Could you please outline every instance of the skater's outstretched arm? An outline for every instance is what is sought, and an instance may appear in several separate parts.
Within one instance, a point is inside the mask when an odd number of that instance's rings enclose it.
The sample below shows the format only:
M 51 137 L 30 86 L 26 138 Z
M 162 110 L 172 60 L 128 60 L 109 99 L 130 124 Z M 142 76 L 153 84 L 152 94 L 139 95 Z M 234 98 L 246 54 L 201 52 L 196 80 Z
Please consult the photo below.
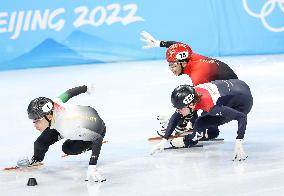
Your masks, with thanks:
M 142 31 L 140 35 L 141 35 L 141 36 L 140 40 L 146 43 L 146 45 L 142 47 L 145 48 L 149 48 L 164 47 L 168 48 L 172 45 L 179 42 L 174 41 L 161 41 L 156 39 L 149 33 L 145 31 Z
M 88 94 L 92 93 L 92 92 L 94 88 L 94 86 L 92 85 L 87 85 L 89 86 L 84 85 L 82 86 L 80 86 L 72 88 L 63 93 L 59 96 L 57 98 L 64 103 L 66 103 L 70 98 L 71 100 L 71 98 L 83 93 L 88 93 Z
M 80 86 L 72 88 L 63 93 L 59 96 L 57 97 L 64 103 L 65 103 L 70 99 L 73 97 L 77 96 L 78 95 L 86 92 L 87 90 L 87 86 L 85 85 L 81 86 Z

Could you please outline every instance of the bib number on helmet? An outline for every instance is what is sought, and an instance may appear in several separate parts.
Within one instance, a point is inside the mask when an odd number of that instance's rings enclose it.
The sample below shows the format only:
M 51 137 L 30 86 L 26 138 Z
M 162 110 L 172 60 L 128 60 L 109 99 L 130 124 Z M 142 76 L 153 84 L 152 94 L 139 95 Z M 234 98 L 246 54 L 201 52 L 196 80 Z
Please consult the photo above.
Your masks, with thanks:
M 50 102 L 46 103 L 46 104 L 42 106 L 42 110 L 43 112 L 47 112 L 51 111 L 53 106 L 51 102 Z
M 179 52 L 178 54 L 177 52 L 176 58 L 179 60 L 183 60 L 188 58 L 188 52 Z
M 194 97 L 194 95 L 192 94 L 190 94 L 186 96 L 183 101 L 184 104 L 189 104 L 193 101 Z

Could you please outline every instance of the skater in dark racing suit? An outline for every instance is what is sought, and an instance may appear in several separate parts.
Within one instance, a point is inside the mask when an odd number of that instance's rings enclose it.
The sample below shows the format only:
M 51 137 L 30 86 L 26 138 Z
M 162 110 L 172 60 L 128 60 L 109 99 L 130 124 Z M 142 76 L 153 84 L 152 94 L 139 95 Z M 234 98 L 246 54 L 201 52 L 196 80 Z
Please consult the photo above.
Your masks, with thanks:
M 206 57 L 196 53 L 192 52 L 192 50 L 187 44 L 179 42 L 173 41 L 161 41 L 157 40 L 151 35 L 147 32 L 143 31 L 141 34 L 141 40 L 147 43 L 144 47 L 145 48 L 165 47 L 168 48 L 166 52 L 166 58 L 169 64 L 169 69 L 177 76 L 185 74 L 190 77 L 193 85 L 195 86 L 203 83 L 207 83 L 216 80 L 221 80 L 238 79 L 237 75 L 234 72 L 227 64 L 223 62 L 216 59 Z M 181 119 L 176 128 L 175 133 L 179 134 L 189 129 L 193 126 L 196 119 L 198 117 L 196 112 L 194 114 L 185 118 Z M 159 135 L 164 135 L 164 130 L 167 125 L 169 117 L 163 115 L 159 115 L 158 118 L 162 126 L 161 131 L 157 131 Z M 188 124 L 189 121 L 193 124 L 192 125 Z M 186 124 L 190 126 L 185 127 Z
M 206 112 L 196 119 L 193 128 L 193 133 L 183 137 L 182 146 L 186 147 L 190 147 L 198 143 L 199 140 L 204 139 L 210 139 L 216 137 L 215 133 L 219 126 L 234 120 L 238 120 L 238 128 L 235 146 L 235 152 L 234 159 L 239 160 L 244 160 L 248 157 L 244 152 L 242 143 L 245 133 L 247 122 L 247 115 L 251 110 L 253 103 L 253 98 L 251 94 L 249 86 L 243 81 L 236 79 L 230 80 L 218 80 L 193 87 L 189 85 L 181 85 L 174 89 L 171 96 L 171 102 L 176 109 L 176 113 L 172 115 L 168 124 L 163 140 L 152 149 L 152 154 L 158 151 L 163 150 L 166 143 L 177 124 L 181 118 L 188 115 L 200 109 Z
M 93 86 L 84 86 L 76 87 L 68 90 L 57 98 L 53 100 L 45 97 L 40 97 L 33 100 L 30 103 L 27 110 L 28 116 L 33 122 L 34 126 L 41 134 L 34 143 L 34 154 L 31 161 L 29 161 L 30 165 L 35 165 L 43 160 L 47 151 L 51 145 L 63 138 L 68 139 L 63 143 L 62 148 L 63 152 L 68 155 L 76 155 L 89 150 L 92 152 L 90 157 L 86 180 L 87 182 L 91 177 L 96 181 L 105 181 L 105 178 L 99 174 L 96 168 L 97 163 L 101 149 L 102 144 L 106 131 L 105 123 L 102 120 L 95 109 L 89 106 L 70 105 L 66 103 L 69 99 L 82 93 L 91 93 L 93 89 Z

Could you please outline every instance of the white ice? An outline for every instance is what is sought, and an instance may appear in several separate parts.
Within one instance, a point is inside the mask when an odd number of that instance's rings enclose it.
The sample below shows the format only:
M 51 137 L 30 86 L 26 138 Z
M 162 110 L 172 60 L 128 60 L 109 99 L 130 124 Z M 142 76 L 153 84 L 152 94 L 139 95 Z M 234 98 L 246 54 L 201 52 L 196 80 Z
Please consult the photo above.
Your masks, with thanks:
M 244 148 L 249 157 L 245 162 L 232 162 L 237 126 L 237 122 L 232 122 L 221 127 L 220 137 L 225 139 L 224 144 L 213 144 L 199 148 L 166 151 L 152 156 L 148 155 L 152 145 L 148 143 L 147 138 L 154 135 L 155 130 L 159 127 L 156 116 L 160 114 L 170 114 L 174 111 L 170 102 L 170 93 L 178 84 L 191 83 L 187 77 L 176 77 L 169 71 L 166 61 L 151 61 L 88 65 L 9 71 L 0 72 L 1 101 L 0 108 L 1 129 L 0 168 L 14 165 L 18 159 L 24 156 L 31 156 L 33 152 L 33 142 L 39 135 L 26 115 L 26 109 L 30 100 L 39 96 L 55 97 L 66 90 L 75 86 L 94 82 L 97 91 L 92 95 L 83 94 L 69 101 L 74 104 L 90 105 L 97 109 L 107 125 L 107 131 L 106 138 L 109 142 L 103 145 L 98 165 L 99 170 L 108 180 L 103 183 L 84 182 L 90 153 L 62 158 L 61 141 L 50 147 L 45 159 L 43 168 L 29 172 L 14 172 L 0 171 L 0 196 L 10 195 L 25 196 L 42 195 L 79 196 L 84 195 L 135 196 L 210 195 L 254 195 L 284 195 L 284 119 L 283 115 L 284 79 L 284 55 L 265 55 L 267 56 L 225 57 L 219 58 L 227 63 L 233 68 L 240 78 L 250 85 L 254 98 L 254 105 L 249 116 Z M 31 187 L 26 185 L 29 177 L 36 177 L 39 186 Z

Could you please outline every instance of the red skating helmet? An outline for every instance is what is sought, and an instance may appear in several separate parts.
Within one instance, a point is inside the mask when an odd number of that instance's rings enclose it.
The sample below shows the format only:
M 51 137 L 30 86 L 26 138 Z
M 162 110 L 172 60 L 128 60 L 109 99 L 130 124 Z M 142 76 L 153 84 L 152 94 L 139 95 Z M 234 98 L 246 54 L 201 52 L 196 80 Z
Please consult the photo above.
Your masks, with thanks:
M 176 43 L 172 45 L 168 48 L 168 49 L 166 53 L 166 58 L 168 62 L 181 61 L 189 59 L 192 53 L 192 49 L 187 45 L 183 43 Z

